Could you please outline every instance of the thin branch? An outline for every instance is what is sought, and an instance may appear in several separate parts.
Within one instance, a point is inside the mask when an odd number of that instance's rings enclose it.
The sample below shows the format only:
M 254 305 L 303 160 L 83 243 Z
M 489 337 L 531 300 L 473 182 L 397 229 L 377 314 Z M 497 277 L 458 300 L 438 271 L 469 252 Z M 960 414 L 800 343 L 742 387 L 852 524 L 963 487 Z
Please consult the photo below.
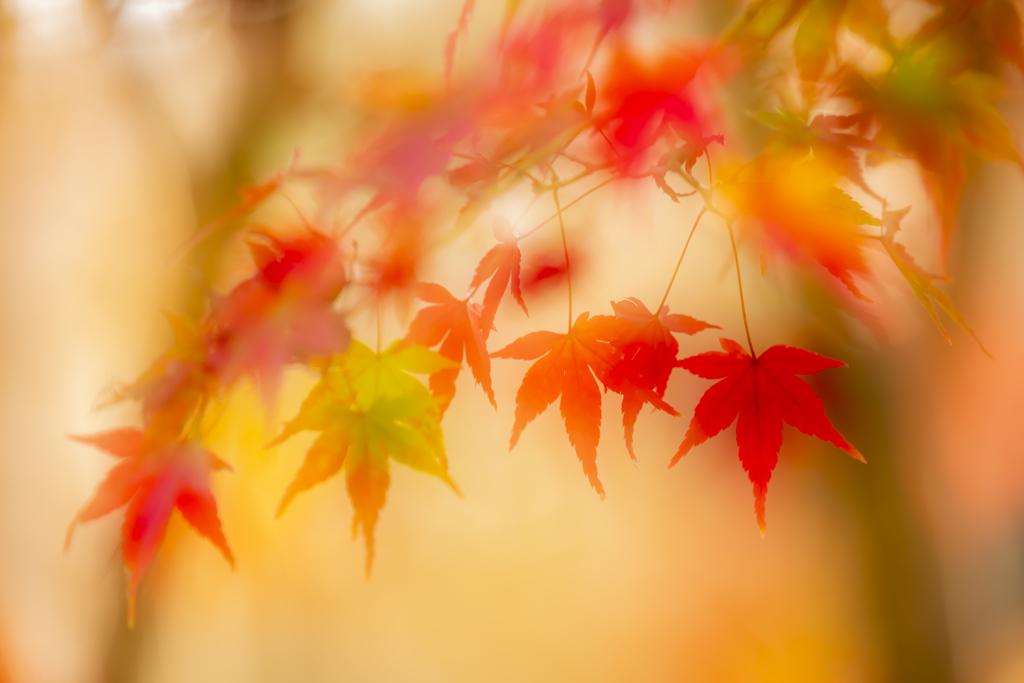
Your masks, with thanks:
M 313 233 L 314 229 L 312 225 L 300 208 L 290 195 L 283 190 L 279 190 L 280 195 L 290 204 L 303 223 L 307 230 Z
M 729 234 L 737 272 L 737 277 L 743 321 L 749 348 L 751 356 L 755 359 L 757 358 L 752 342 L 745 305 L 737 246 L 734 236 L 733 225 L 729 220 L 727 227 Z
M 566 268 L 566 277 L 568 293 L 568 330 L 571 332 L 573 320 L 572 311 L 572 297 L 570 261 L 562 210 L 558 196 L 558 177 L 553 167 L 550 167 L 554 183 L 553 191 L 553 196 L 556 207 L 556 214 L 558 218 L 560 229 Z
M 562 210 L 568 209 L 589 195 L 595 192 L 602 187 L 616 180 L 624 178 L 627 176 L 614 176 L 605 180 L 588 190 L 572 201 L 564 206 Z M 519 236 L 520 240 L 527 237 L 546 225 L 554 219 L 559 218 L 559 214 L 555 213 L 550 216 L 529 230 Z
M 686 253 L 691 240 L 700 221 L 703 216 L 707 211 L 707 207 L 703 207 L 699 213 L 690 232 L 676 265 L 670 281 L 663 297 L 655 312 L 656 316 L 664 306 L 680 269 L 681 264 Z
M 725 213 L 715 205 L 712 195 L 711 187 L 702 183 L 680 165 L 676 163 L 672 165 L 672 169 L 702 196 L 709 211 L 714 214 L 722 218 L 731 225 L 734 217 Z
M 482 156 L 475 156 L 463 153 L 454 152 L 452 156 L 472 161 L 480 161 L 492 164 L 500 168 L 507 169 L 510 175 L 513 173 L 518 173 L 526 177 L 535 183 L 540 184 L 540 181 L 527 171 L 518 167 L 515 163 L 511 164 L 503 162 L 494 161 Z

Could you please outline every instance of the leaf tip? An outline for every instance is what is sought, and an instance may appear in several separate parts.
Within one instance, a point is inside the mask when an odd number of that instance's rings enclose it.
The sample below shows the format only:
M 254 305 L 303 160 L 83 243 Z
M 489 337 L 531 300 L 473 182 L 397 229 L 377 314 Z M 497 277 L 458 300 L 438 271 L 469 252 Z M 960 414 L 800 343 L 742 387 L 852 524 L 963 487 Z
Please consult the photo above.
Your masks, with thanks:
M 443 479 L 450 487 L 456 495 L 460 498 L 464 499 L 466 498 L 465 494 L 461 490 L 460 488 L 446 473 Z
M 763 539 L 766 531 L 765 506 L 765 502 L 767 488 L 766 484 L 758 483 L 754 483 L 755 503 L 755 512 L 761 536 Z
M 696 443 L 696 439 L 692 438 L 689 433 L 681 444 L 668 465 L 668 469 L 670 469 L 676 465 L 682 457 L 686 455 Z
M 63 553 L 66 554 L 69 550 L 72 540 L 73 535 L 78 523 L 78 517 L 76 516 L 69 525 L 66 533 L 65 540 L 63 547 Z
M 282 498 L 275 516 L 275 519 L 280 519 L 296 497 L 298 491 L 295 490 L 295 482 L 292 483 Z

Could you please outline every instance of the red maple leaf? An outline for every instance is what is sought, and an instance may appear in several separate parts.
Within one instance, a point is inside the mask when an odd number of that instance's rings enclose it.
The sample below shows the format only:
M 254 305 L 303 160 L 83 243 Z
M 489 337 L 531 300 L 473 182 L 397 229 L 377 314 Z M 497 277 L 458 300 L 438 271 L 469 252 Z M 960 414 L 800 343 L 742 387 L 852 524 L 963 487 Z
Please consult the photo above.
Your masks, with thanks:
M 208 347 L 207 363 L 223 386 L 230 385 L 244 373 L 258 378 L 268 405 L 272 403 L 284 365 L 292 361 L 327 356 L 344 351 L 349 341 L 349 333 L 342 316 L 333 309 L 333 302 L 345 283 L 345 273 L 337 245 L 328 237 L 311 231 L 310 237 L 285 241 L 266 233 L 258 233 L 267 241 L 251 241 L 249 245 L 258 271 L 253 277 L 241 283 L 215 307 L 205 324 L 205 336 Z
M 155 445 L 140 429 L 124 428 L 92 435 L 70 437 L 75 441 L 96 447 L 120 459 L 99 485 L 90 500 L 78 512 L 70 524 L 66 537 L 65 550 L 69 545 L 77 524 L 99 518 L 123 506 L 127 506 L 122 531 L 122 557 L 129 572 L 128 595 L 128 620 L 133 623 L 138 584 L 161 545 L 172 511 L 176 508 L 194 529 L 213 543 L 233 567 L 234 559 L 223 534 L 215 500 L 209 484 L 210 471 L 232 468 L 194 441 L 175 441 Z
M 567 334 L 540 331 L 527 334 L 492 355 L 496 357 L 536 361 L 526 373 L 516 396 L 517 404 L 510 448 L 514 447 L 526 425 L 538 416 L 561 395 L 560 409 L 570 441 L 592 486 L 603 498 L 604 490 L 598 476 L 596 459 L 601 423 L 601 393 L 594 376 L 608 388 L 626 395 L 638 394 L 640 402 L 646 401 L 673 415 L 678 413 L 652 392 L 640 389 L 623 378 L 617 380 L 609 376 L 617 353 L 610 340 L 621 339 L 624 331 L 622 324 L 612 316 L 599 315 L 591 317 L 585 311 L 576 320 Z
M 485 339 L 489 336 L 497 309 L 507 287 L 511 284 L 511 295 L 528 316 L 528 311 L 522 296 L 521 283 L 521 254 L 517 239 L 512 233 L 511 227 L 508 222 L 500 219 L 495 221 L 494 232 L 500 243 L 488 251 L 480 261 L 475 272 L 470 288 L 477 288 L 489 277 L 490 281 L 485 292 L 480 321 L 480 325 Z
M 442 286 L 432 283 L 421 283 L 417 285 L 416 297 L 433 305 L 420 310 L 410 324 L 405 340 L 409 344 L 419 344 L 429 348 L 440 344 L 438 351 L 441 355 L 461 365 L 464 357 L 477 383 L 481 385 L 492 405 L 496 407 L 490 376 L 490 359 L 486 349 L 486 337 L 481 324 L 481 307 L 465 299 L 458 299 Z M 442 416 L 455 395 L 455 381 L 462 367 L 440 370 L 429 376 L 429 388 L 438 401 Z
M 699 401 L 684 440 L 670 463 L 671 468 L 693 447 L 716 435 L 735 421 L 739 458 L 753 485 L 757 520 L 763 536 L 765 528 L 764 506 L 767 487 L 781 447 L 783 421 L 796 427 L 804 433 L 832 443 L 860 461 L 865 459 L 835 429 L 826 416 L 821 402 L 806 383 L 796 376 L 816 373 L 829 368 L 845 367 L 845 363 L 824 357 L 799 348 L 777 345 L 753 357 L 734 341 L 721 337 L 720 342 L 725 352 L 707 352 L 680 360 L 678 365 L 703 378 L 721 380 L 708 389 Z
M 682 54 L 664 59 L 652 68 L 644 66 L 630 55 L 620 51 L 615 55 L 607 84 L 602 93 L 611 106 L 608 113 L 601 118 L 598 125 L 611 127 L 613 138 L 629 161 L 656 141 L 665 127 L 671 126 L 686 139 L 701 138 L 701 126 L 688 88 L 702 62 L 702 57 L 695 54 Z
M 654 392 L 660 398 L 664 397 L 669 377 L 676 364 L 679 346 L 672 333 L 694 334 L 704 329 L 718 327 L 681 314 L 668 314 L 668 306 L 663 306 L 656 316 L 639 299 L 631 298 L 611 304 L 616 318 L 623 326 L 624 333 L 614 344 L 618 354 L 616 362 L 609 372 L 609 381 L 612 385 L 621 386 L 627 382 L 639 388 Z M 634 461 L 633 436 L 635 423 L 645 401 L 642 395 L 635 391 L 623 395 L 622 412 L 627 450 Z

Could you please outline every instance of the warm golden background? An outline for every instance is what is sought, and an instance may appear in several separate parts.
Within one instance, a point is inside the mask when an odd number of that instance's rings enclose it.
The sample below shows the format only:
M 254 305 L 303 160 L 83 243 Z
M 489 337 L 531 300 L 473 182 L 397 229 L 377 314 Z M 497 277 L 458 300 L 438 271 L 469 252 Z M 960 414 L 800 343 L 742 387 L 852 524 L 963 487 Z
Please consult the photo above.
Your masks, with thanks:
M 381 521 L 374 577 L 363 579 L 363 543 L 349 538 L 350 508 L 340 478 L 316 488 L 275 521 L 276 505 L 310 441 L 305 436 L 269 452 L 261 448 L 295 411 L 311 378 L 289 375 L 277 422 L 264 426 L 252 391 L 240 390 L 212 446 L 237 472 L 214 478 L 226 532 L 238 560 L 236 572 L 177 518 L 143 587 L 137 628 L 125 627 L 117 516 L 82 527 L 67 555 L 61 553 L 67 524 L 111 462 L 65 437 L 137 419 L 131 407 L 93 411 L 105 386 L 135 377 L 166 342 L 161 308 L 175 309 L 196 264 L 169 268 L 170 253 L 202 222 L 228 204 L 238 183 L 266 177 L 285 164 L 297 146 L 312 160 L 334 159 L 353 135 L 353 100 L 373 107 L 372 72 L 412 66 L 402 78 L 429 79 L 441 69 L 441 46 L 462 5 L 454 0 L 4 0 L 0 16 L 0 679 L 27 683 L 361 681 L 431 682 L 538 681 L 1020 682 L 1024 673 L 1024 176 L 1009 164 L 984 165 L 967 190 L 952 270 L 952 294 L 996 359 L 993 363 L 958 329 L 948 347 L 907 292 L 894 285 L 880 307 L 889 340 L 845 340 L 809 323 L 794 289 L 749 277 L 751 324 L 763 343 L 805 343 L 850 363 L 815 384 L 839 428 L 869 459 L 865 467 L 826 445 L 788 431 L 768 500 L 768 533 L 762 541 L 754 520 L 750 488 L 729 435 L 700 447 L 669 473 L 664 470 L 687 421 L 644 413 L 637 430 L 638 466 L 628 460 L 619 430 L 617 400 L 607 399 L 599 465 L 609 498 L 601 503 L 583 477 L 554 408 L 529 427 L 515 452 L 506 452 L 515 392 L 526 363 L 495 362 L 496 413 L 465 373 L 445 423 L 452 474 L 467 496 L 460 500 L 439 482 L 397 467 Z M 659 298 L 697 207 L 673 205 L 652 188 L 608 195 L 573 212 L 568 225 L 589 259 L 576 292 L 577 306 L 604 312 L 611 297 Z M 676 310 L 721 324 L 732 337 L 742 334 L 724 233 L 710 224 L 699 230 L 670 302 Z M 494 346 L 563 319 L 561 293 L 531 300 L 531 320 L 503 307 Z M 896 162 L 871 176 L 894 196 L 921 207 L 908 219 L 909 241 L 933 229 L 913 174 Z M 462 280 L 489 241 L 486 224 L 435 262 L 430 276 L 445 284 Z M 470 56 L 497 26 L 501 3 L 481 2 L 471 30 Z M 666 398 L 688 414 L 707 383 L 677 375 Z M 712 30 L 731 12 L 725 1 L 705 15 L 684 6 L 685 30 Z M 1014 73 L 1004 111 L 1015 131 L 1024 131 L 1020 76 Z M 893 31 L 919 20 L 908 1 L 895 10 Z M 714 336 L 682 340 L 684 354 L 713 347 Z M 395 316 L 384 329 L 393 339 L 408 319 Z M 516 213 L 521 198 L 511 197 L 494 212 Z M 756 252 L 744 262 L 756 274 Z

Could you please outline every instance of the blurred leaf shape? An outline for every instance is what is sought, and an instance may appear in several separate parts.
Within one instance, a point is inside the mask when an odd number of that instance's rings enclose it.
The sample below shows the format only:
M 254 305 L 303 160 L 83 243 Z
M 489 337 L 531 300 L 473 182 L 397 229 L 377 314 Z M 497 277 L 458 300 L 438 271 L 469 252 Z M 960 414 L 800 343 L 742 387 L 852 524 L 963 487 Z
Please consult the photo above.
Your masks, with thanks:
M 295 417 L 271 445 L 277 444 L 303 430 L 320 432 L 279 506 L 278 516 L 282 515 L 297 495 L 334 476 L 344 468 L 347 491 L 355 511 L 352 528 L 353 536 L 362 531 L 366 549 L 365 571 L 369 577 L 374 558 L 374 529 L 390 483 L 389 464 L 391 460 L 439 478 L 459 493 L 448 473 L 438 406 L 426 387 L 410 373 L 422 374 L 433 373 L 452 366 L 452 362 L 421 346 L 394 344 L 385 352 L 377 354 L 359 342 L 353 342 L 348 351 L 334 360 L 322 379 L 311 391 Z
M 68 529 L 65 544 L 65 551 L 78 524 L 102 517 L 127 505 L 121 535 L 122 559 L 129 573 L 128 588 L 128 620 L 130 626 L 134 624 L 137 589 L 143 575 L 159 549 L 172 513 L 176 508 L 195 530 L 214 544 L 233 568 L 234 559 L 223 532 L 208 477 L 211 471 L 232 469 L 196 441 L 174 440 L 167 442 L 134 428 L 124 428 L 97 434 L 69 437 L 76 441 L 96 447 L 120 459 L 98 486 L 90 500 L 77 512 Z
M 857 226 L 880 225 L 880 221 L 869 214 L 855 201 L 835 184 L 836 173 L 820 159 L 794 154 L 774 154 L 769 150 L 741 169 L 723 174 L 723 189 L 736 206 L 741 215 L 754 219 L 772 246 L 790 252 L 801 251 L 815 260 L 842 283 L 856 297 L 867 300 L 854 282 L 853 274 L 865 274 L 867 270 L 860 248 L 864 238 Z
M 935 305 L 936 304 L 955 322 L 965 329 L 974 339 L 985 354 L 991 356 L 975 333 L 957 309 L 951 298 L 934 284 L 935 281 L 945 279 L 931 274 L 920 267 L 902 245 L 894 241 L 896 233 L 900 228 L 900 223 L 909 211 L 910 207 L 897 211 L 884 211 L 883 216 L 884 231 L 881 242 L 894 263 L 945 339 L 952 344 L 952 340 L 940 321 Z
M 936 41 L 922 46 L 901 51 L 888 71 L 878 76 L 865 76 L 851 69 L 845 69 L 839 78 L 839 95 L 853 99 L 860 104 L 862 114 L 879 127 L 873 141 L 880 146 L 906 155 L 918 162 L 924 172 L 924 180 L 941 222 L 945 257 L 957 217 L 961 195 L 967 178 L 968 162 L 973 154 L 1021 163 L 1007 125 L 996 107 L 1004 89 L 998 79 L 979 72 L 957 68 L 955 49 L 948 42 Z

